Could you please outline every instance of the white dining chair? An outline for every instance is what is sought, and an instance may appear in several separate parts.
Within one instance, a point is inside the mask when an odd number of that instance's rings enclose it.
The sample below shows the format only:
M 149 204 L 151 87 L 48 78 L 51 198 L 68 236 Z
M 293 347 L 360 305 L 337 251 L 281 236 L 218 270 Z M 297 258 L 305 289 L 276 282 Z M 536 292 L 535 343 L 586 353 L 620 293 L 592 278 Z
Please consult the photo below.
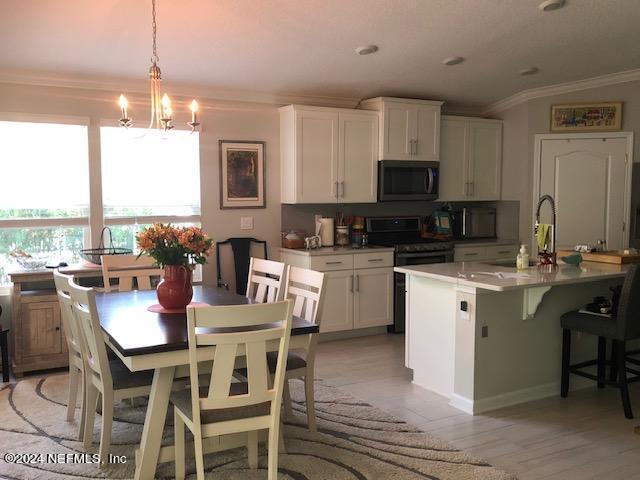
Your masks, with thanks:
M 152 277 L 162 277 L 164 273 L 163 269 L 156 266 L 155 262 L 151 257 L 144 255 L 139 257 L 136 255 L 103 255 L 102 260 L 103 286 L 107 292 L 116 290 L 120 292 L 127 292 L 133 290 L 133 280 L 135 277 L 138 290 L 149 290 L 153 288 L 151 281 Z M 111 279 L 118 279 L 117 287 L 111 284 Z
M 204 479 L 203 439 L 227 434 L 247 432 L 248 459 L 250 468 L 255 469 L 258 463 L 258 430 L 268 430 L 268 480 L 276 480 L 278 468 L 278 453 L 280 430 L 280 412 L 287 354 L 292 324 L 292 302 L 288 300 L 281 302 L 245 305 L 187 307 L 187 325 L 191 389 L 172 393 L 171 401 L 174 406 L 175 448 L 175 475 L 177 479 L 185 479 L 185 425 L 193 433 L 197 479 Z M 201 346 L 216 346 L 209 386 L 200 387 L 197 350 Z M 276 366 L 272 383 L 269 377 L 266 357 L 267 343 L 278 341 Z M 247 382 L 235 382 L 233 377 L 236 358 L 241 355 L 246 355 Z M 228 328 L 233 327 L 242 331 L 219 333 L 201 332 L 196 329 Z
M 282 286 L 284 279 L 285 263 L 251 257 L 250 261 L 247 285 L 246 296 L 258 303 L 268 303 L 280 300 L 282 295 Z
M 82 352 L 80 330 L 73 312 L 72 301 L 69 291 L 69 281 L 74 277 L 63 274 L 54 269 L 53 274 L 57 295 L 60 307 L 62 324 L 68 351 L 69 359 L 69 384 L 66 420 L 71 423 L 74 419 L 77 402 L 78 387 L 80 386 L 81 401 L 80 420 L 80 426 L 78 436 L 79 440 L 83 438 L 84 432 L 85 410 L 85 386 L 84 375 L 85 367 Z
M 73 312 L 81 333 L 80 337 L 82 354 L 85 360 L 85 423 L 83 445 L 85 449 L 91 449 L 98 393 L 102 396 L 100 445 L 99 452 L 101 459 L 107 459 L 110 447 L 113 419 L 113 410 L 114 402 L 125 399 L 149 394 L 153 376 L 153 371 L 132 372 L 118 359 L 108 360 L 105 342 L 96 307 L 94 289 L 80 286 L 70 279 L 69 284 L 69 291 L 72 301 Z
M 291 266 L 287 268 L 287 280 L 284 297 L 294 302 L 293 315 L 304 319 L 319 326 L 320 322 L 319 314 L 324 296 L 324 273 L 296 267 Z M 291 398 L 289 390 L 289 379 L 304 379 L 308 427 L 310 431 L 317 431 L 315 411 L 314 392 L 314 366 L 319 332 L 309 336 L 309 340 L 304 350 L 288 353 L 283 395 L 286 415 L 291 416 L 293 411 Z M 270 351 L 267 355 L 271 374 L 275 373 L 277 362 L 276 358 Z

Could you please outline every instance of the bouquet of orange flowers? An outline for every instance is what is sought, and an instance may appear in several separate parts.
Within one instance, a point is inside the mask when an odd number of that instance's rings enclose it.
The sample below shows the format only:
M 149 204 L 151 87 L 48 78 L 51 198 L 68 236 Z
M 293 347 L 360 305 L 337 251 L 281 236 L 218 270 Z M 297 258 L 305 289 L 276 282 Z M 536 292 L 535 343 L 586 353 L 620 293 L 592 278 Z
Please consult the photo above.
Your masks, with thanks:
M 151 227 L 145 228 L 136 236 L 137 244 L 142 254 L 149 254 L 160 266 L 173 265 L 203 264 L 207 262 L 206 257 L 211 254 L 213 247 L 213 240 L 198 227 L 175 227 L 170 224 L 155 223 Z

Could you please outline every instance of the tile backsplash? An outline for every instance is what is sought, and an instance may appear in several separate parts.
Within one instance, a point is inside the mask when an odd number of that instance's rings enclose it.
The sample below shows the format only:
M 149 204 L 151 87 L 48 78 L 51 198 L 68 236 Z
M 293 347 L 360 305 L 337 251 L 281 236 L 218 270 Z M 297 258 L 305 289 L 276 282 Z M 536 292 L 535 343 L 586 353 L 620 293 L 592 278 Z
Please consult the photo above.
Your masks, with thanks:
M 295 205 L 281 204 L 281 230 L 297 229 L 306 231 L 310 235 L 314 229 L 314 215 L 319 214 L 329 217 L 335 215 L 337 211 L 342 211 L 346 216 L 353 215 L 362 215 L 366 217 L 375 216 L 407 216 L 418 215 L 423 217 L 431 215 L 435 211 L 440 209 L 444 204 L 440 202 L 386 202 L 388 203 L 338 204 L 299 204 Z M 519 223 L 519 201 L 497 201 L 495 202 L 452 202 L 453 207 L 476 206 L 495 206 L 497 213 L 497 237 L 507 239 L 517 239 Z

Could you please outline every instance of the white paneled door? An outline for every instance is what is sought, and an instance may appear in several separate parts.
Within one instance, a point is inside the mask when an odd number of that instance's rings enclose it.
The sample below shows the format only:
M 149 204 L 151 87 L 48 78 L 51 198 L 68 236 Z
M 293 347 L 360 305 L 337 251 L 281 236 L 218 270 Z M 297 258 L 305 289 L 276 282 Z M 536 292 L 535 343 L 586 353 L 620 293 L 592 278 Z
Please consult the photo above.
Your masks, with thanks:
M 548 136 L 539 140 L 539 195 L 550 194 L 556 199 L 557 213 L 557 244 L 560 248 L 573 246 L 577 244 L 596 244 L 598 240 L 606 240 L 608 250 L 621 249 L 628 246 L 628 228 L 630 189 L 630 159 L 628 155 L 631 138 L 627 136 L 594 138 L 592 134 L 587 138 L 578 135 L 555 138 Z M 543 223 L 550 219 L 546 205 L 546 212 L 542 218 Z

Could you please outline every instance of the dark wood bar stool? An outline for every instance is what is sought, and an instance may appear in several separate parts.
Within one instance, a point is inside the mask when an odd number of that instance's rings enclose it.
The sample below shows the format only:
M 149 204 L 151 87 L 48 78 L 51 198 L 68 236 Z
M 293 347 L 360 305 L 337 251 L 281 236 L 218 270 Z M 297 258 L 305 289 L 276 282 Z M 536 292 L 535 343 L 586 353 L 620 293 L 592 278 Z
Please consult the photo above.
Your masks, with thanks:
M 628 383 L 640 380 L 640 371 L 627 366 L 627 363 L 640 366 L 640 361 L 630 356 L 639 352 L 626 352 L 626 342 L 640 338 L 640 265 L 632 265 L 629 270 L 625 279 L 621 292 L 616 316 L 608 317 L 575 311 L 569 312 L 561 316 L 561 325 L 563 329 L 561 392 L 561 397 L 567 397 L 569 388 L 569 374 L 575 374 L 596 381 L 600 389 L 608 385 L 620 388 L 624 411 L 626 418 L 633 418 L 628 389 Z M 570 365 L 571 334 L 572 330 L 586 333 L 598 336 L 598 355 L 597 359 Z M 607 361 L 606 354 L 608 339 L 612 340 L 612 357 L 611 362 Z M 591 374 L 582 370 L 582 368 L 597 365 L 597 375 Z M 606 377 L 606 365 L 611 365 L 611 378 Z M 634 374 L 628 378 L 627 373 Z
M 9 372 L 8 345 L 8 336 L 9 330 L 4 330 L 0 324 L 0 353 L 1 359 L 2 377 L 2 381 L 6 383 L 10 380 L 9 376 Z M 2 308 L 0 305 L 0 319 L 2 315 Z

